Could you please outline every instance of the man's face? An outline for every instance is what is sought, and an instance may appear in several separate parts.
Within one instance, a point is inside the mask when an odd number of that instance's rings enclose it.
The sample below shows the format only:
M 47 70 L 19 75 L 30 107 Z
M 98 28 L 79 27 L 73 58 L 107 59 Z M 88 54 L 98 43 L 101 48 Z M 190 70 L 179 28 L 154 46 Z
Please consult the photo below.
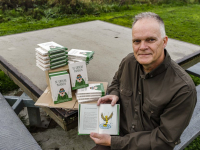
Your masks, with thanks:
M 150 71 L 156 68 L 164 59 L 164 49 L 167 43 L 168 39 L 167 37 L 161 37 L 160 26 L 158 22 L 155 19 L 151 18 L 144 18 L 142 19 L 137 21 L 133 27 L 132 30 L 132 45 L 135 57 L 140 64 L 143 65 L 144 69 L 145 71 L 146 69 L 145 68 L 149 68 L 148 71 Z
M 77 76 L 77 81 L 80 83 L 82 80 L 82 76 Z
M 62 96 L 62 98 L 65 94 L 65 90 L 64 89 L 59 91 L 60 96 Z

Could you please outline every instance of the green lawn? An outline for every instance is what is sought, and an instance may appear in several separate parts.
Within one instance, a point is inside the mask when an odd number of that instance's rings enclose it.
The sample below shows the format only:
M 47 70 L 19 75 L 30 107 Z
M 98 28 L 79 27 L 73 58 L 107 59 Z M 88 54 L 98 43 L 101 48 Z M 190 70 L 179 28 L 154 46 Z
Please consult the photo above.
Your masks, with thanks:
M 82 16 L 76 15 L 61 15 L 57 18 L 45 16 L 40 20 L 34 20 L 31 16 L 27 16 L 17 17 L 16 12 L 12 12 L 12 17 L 7 19 L 10 21 L 0 23 L 0 36 L 30 31 L 53 27 L 66 25 L 83 22 L 88 21 L 97 20 L 101 20 L 131 28 L 133 16 L 141 12 L 148 11 L 154 12 L 160 15 L 163 19 L 165 23 L 167 35 L 171 38 L 191 43 L 195 44 L 200 45 L 200 5 L 196 4 L 192 5 L 179 6 L 165 5 L 141 5 L 129 6 L 129 10 L 118 11 L 118 12 L 101 13 L 97 15 L 86 15 Z M 200 137 L 198 137 L 184 150 L 200 150 Z M 200 81 L 199 78 L 194 78 L 195 83 L 199 85 Z M 4 83 L 0 78 L 0 88 Z M 4 76 L 0 70 L 0 77 Z M 1 18 L 1 13 L 0 16 Z
M 200 5 L 194 5 L 181 6 L 161 5 L 162 6 L 154 5 L 142 5 L 130 6 L 132 10 L 127 10 L 116 12 L 106 13 L 102 13 L 98 16 L 92 15 L 78 16 L 80 15 L 69 15 L 63 16 L 56 18 L 50 18 L 44 17 L 40 20 L 34 20 L 29 17 L 25 17 L 11 18 L 11 21 L 4 23 L 0 23 L 0 36 L 5 35 L 18 33 L 47 28 L 71 24 L 88 21 L 95 20 L 101 20 L 128 27 L 131 27 L 132 21 L 133 16 L 138 13 L 145 11 L 149 11 L 154 12 L 160 15 L 163 19 L 165 23 L 167 35 L 171 38 L 180 40 L 191 43 L 200 45 L 199 35 L 200 31 Z

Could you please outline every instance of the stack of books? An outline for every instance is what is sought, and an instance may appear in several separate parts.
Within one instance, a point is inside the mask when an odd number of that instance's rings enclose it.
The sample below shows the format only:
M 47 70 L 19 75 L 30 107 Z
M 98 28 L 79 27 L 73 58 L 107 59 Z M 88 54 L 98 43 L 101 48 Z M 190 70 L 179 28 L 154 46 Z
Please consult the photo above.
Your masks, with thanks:
M 57 68 L 63 66 L 67 65 L 68 63 L 68 58 L 67 60 L 68 55 L 67 48 L 54 42 L 45 42 L 47 43 L 42 43 L 37 45 L 40 47 L 35 49 L 36 53 L 36 66 L 37 66 L 44 71 Z
M 76 62 L 80 62 L 85 61 L 87 65 L 88 63 L 89 65 L 89 62 L 92 58 L 93 60 L 94 51 L 85 50 L 75 49 L 71 49 L 68 53 L 68 63 L 70 64 Z
M 97 101 L 100 97 L 105 96 L 105 92 L 104 87 L 102 83 L 97 83 L 95 84 L 89 84 L 89 86 L 85 88 L 78 89 L 76 93 L 76 99 L 77 99 L 79 103 L 81 103 L 93 101 Z
M 69 75 L 67 71 L 61 71 L 57 72 L 49 73 L 49 78 L 50 86 L 52 97 L 54 104 L 56 104 L 64 102 L 71 101 L 72 99 L 72 94 L 71 90 L 70 79 Z

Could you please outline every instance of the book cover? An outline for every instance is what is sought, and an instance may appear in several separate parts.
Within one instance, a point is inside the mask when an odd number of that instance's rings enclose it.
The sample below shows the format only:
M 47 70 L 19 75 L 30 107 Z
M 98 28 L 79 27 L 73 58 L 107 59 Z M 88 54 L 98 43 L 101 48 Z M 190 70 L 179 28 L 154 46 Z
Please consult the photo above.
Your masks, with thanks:
M 68 52 L 64 51 L 61 51 L 61 52 L 49 54 L 48 56 L 51 58 L 61 57 L 62 56 L 66 56 Z
M 69 64 L 69 69 L 71 80 L 72 90 L 74 90 L 82 88 L 87 87 L 89 86 L 88 81 L 88 77 L 86 65 L 86 62 L 79 62 L 75 63 Z
M 54 53 L 61 52 L 65 50 L 67 50 L 67 48 L 52 41 L 50 42 L 48 42 L 37 44 L 39 46 L 43 49 L 47 51 L 49 54 Z
M 45 50 L 41 48 L 35 48 L 36 53 L 38 53 L 43 56 L 47 56 L 48 55 L 48 51 Z
M 50 59 L 48 55 L 41 55 L 40 53 L 36 52 L 36 56 L 37 56 L 43 60 L 49 60 Z
M 102 97 L 103 95 L 104 97 L 105 93 L 104 87 L 102 83 L 98 83 L 100 84 L 89 84 L 89 86 L 85 88 L 78 89 L 76 93 L 77 96 L 85 94 L 101 94 Z
M 79 58 L 84 57 L 86 61 L 89 61 L 92 56 L 93 56 L 94 52 L 95 51 L 84 50 L 76 49 L 72 49 L 68 52 L 68 56 L 70 56 L 74 57 L 72 56 L 77 57 L 81 57 Z
M 52 95 L 53 102 L 54 100 L 54 104 L 56 104 L 69 101 L 72 100 L 72 95 L 71 91 L 70 80 L 69 75 L 67 71 L 59 71 L 61 72 L 49 73 L 50 86 Z

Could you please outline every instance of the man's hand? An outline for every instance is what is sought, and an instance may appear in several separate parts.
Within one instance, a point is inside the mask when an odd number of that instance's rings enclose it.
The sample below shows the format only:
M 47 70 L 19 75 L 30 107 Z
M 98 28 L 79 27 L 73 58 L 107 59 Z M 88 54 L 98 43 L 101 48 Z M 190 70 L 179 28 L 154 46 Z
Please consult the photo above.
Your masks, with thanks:
M 111 136 L 107 134 L 100 134 L 96 133 L 92 133 L 91 132 L 90 137 L 96 144 L 107 146 L 111 146 Z
M 111 103 L 112 106 L 114 106 L 117 102 L 119 99 L 119 97 L 115 95 L 107 95 L 98 99 L 97 106 L 101 105 L 99 104 Z

